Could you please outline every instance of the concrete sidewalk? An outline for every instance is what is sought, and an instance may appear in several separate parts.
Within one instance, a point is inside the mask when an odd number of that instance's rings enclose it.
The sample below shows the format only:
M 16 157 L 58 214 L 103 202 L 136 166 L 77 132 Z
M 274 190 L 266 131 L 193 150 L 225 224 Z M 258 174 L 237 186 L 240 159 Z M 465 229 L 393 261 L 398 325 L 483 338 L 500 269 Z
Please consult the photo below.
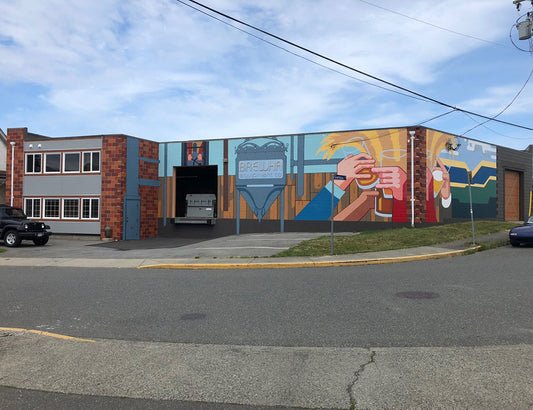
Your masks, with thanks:
M 533 404 L 533 391 L 530 380 L 533 369 L 533 345 L 517 345 L 466 347 L 301 347 L 191 344 L 142 342 L 104 339 L 76 339 L 0 327 L 1 384 L 24 389 L 73 394 L 176 401 L 176 408 L 182 402 L 229 403 L 247 406 L 285 406 L 293 408 L 366 409 L 407 408 L 530 409 Z
M 121 268 L 211 269 L 291 268 L 345 266 L 393 263 L 451 257 L 474 251 L 479 248 L 466 241 L 460 241 L 432 246 L 355 254 L 276 258 L 271 256 L 304 240 L 326 235 L 323 233 L 276 233 L 272 234 L 243 234 L 202 241 L 192 240 L 187 244 L 182 238 L 179 245 L 173 247 L 173 238 L 156 238 L 152 240 L 146 240 L 105 243 L 94 237 L 52 237 L 48 245 L 41 247 L 26 244 L 18 248 L 10 249 L 0 255 L 0 266 L 70 267 Z M 506 231 L 479 237 L 475 243 L 504 243 L 509 239 Z

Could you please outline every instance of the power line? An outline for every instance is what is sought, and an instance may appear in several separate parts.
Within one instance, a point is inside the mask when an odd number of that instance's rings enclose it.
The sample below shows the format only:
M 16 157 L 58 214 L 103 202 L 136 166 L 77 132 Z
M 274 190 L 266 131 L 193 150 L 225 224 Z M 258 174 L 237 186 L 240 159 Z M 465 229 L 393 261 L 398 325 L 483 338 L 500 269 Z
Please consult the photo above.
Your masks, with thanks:
M 250 28 L 291 46 L 304 51 L 334 64 L 372 79 L 421 98 L 429 102 L 432 102 L 457 111 L 472 115 L 504 124 L 528 130 L 533 131 L 533 128 L 528 127 L 496 119 L 454 106 L 411 90 L 388 81 L 345 64 L 292 42 L 283 38 L 266 31 L 207 6 L 194 0 L 187 0 L 190 2 L 195 4 L 216 14 Z M 187 5 L 183 0 L 175 0 L 182 4 Z
M 358 0 L 373 7 L 384 10 L 391 13 L 401 16 L 414 21 L 454 34 L 472 39 L 490 44 L 512 49 L 513 48 L 503 44 L 480 38 L 470 35 L 459 32 L 440 26 L 436 25 L 414 17 L 407 15 L 385 7 L 377 5 L 366 0 Z
M 453 109 L 441 114 L 424 121 L 419 123 L 419 125 L 421 125 L 423 124 L 434 120 L 447 115 L 451 113 L 457 111 Z
M 180 3 L 220 22 L 246 34 L 270 45 L 318 66 L 363 83 L 377 88 L 421 101 L 427 102 L 427 100 L 416 96 L 400 92 L 396 90 L 381 86 L 377 84 L 369 82 L 326 65 L 318 62 L 288 49 L 277 44 L 236 26 L 228 22 L 210 14 L 198 8 L 179 0 L 176 1 Z
M 505 112 L 516 100 L 522 92 L 528 83 L 531 78 L 533 74 L 533 70 L 532 70 L 529 75 L 525 82 L 518 92 L 514 97 L 500 112 L 490 119 L 487 120 L 483 122 L 479 123 L 475 126 L 464 132 L 462 135 L 464 135 L 473 130 L 493 120 Z

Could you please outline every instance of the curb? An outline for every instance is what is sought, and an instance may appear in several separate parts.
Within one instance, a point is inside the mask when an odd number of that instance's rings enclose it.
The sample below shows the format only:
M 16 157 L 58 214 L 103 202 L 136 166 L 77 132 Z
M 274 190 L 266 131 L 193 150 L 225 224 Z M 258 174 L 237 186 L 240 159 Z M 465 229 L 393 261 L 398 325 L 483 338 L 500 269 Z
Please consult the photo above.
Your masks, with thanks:
M 294 268 L 330 267 L 353 266 L 400 263 L 406 262 L 445 258 L 463 255 L 472 252 L 478 251 L 481 247 L 480 245 L 469 248 L 433 254 L 417 255 L 401 257 L 377 258 L 353 260 L 329 261 L 282 262 L 236 263 L 222 263 L 218 264 L 212 263 L 205 263 L 193 264 L 189 263 L 163 264 L 158 264 L 139 266 L 138 269 L 203 269 L 207 270 L 226 269 L 271 269 Z

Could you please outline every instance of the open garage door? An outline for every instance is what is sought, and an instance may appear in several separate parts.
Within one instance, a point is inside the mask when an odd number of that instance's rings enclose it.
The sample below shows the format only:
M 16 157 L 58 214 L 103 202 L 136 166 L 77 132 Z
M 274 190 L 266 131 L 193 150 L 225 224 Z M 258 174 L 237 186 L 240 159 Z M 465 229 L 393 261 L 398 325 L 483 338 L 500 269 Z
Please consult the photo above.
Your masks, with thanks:
M 505 221 L 517 221 L 521 220 L 520 215 L 520 172 L 505 170 Z
M 174 216 L 178 218 L 186 216 L 187 210 L 187 203 L 186 196 L 189 194 L 213 194 L 217 197 L 217 166 L 182 166 L 180 167 L 175 167 L 176 185 L 176 196 L 175 201 L 176 207 L 176 211 Z

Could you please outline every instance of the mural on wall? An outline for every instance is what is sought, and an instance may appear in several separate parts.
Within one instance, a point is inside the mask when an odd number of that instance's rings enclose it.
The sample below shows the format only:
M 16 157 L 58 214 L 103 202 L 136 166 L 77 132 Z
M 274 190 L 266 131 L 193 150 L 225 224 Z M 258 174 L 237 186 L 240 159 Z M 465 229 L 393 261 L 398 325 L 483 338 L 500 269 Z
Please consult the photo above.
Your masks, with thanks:
M 393 129 L 391 130 L 333 133 L 326 136 L 316 154 L 328 160 L 340 153 L 341 157 L 336 168 L 336 173 L 347 177 L 345 181 L 337 180 L 328 182 L 322 189 L 298 214 L 295 219 L 300 220 L 329 220 L 331 213 L 331 198 L 333 192 L 335 208 L 347 193 L 351 191 L 350 200 L 335 216 L 334 220 L 345 221 L 361 221 L 371 213 L 373 218 L 380 217 L 393 222 L 407 222 L 408 203 L 407 188 L 407 163 L 408 135 L 406 129 Z M 448 169 L 439 157 L 439 152 L 450 143 L 455 144 L 455 140 L 452 136 L 443 134 L 433 137 L 431 143 L 427 144 L 426 155 L 427 160 L 425 184 L 427 188 L 426 193 L 427 222 L 436 222 L 435 202 L 439 196 L 441 200 L 441 206 L 447 208 L 451 203 L 450 177 Z M 351 189 L 355 183 L 356 189 Z
M 426 139 L 426 222 L 440 222 L 440 212 L 441 207 L 445 209 L 450 208 L 452 201 L 451 181 L 450 170 L 443 160 L 443 155 L 453 155 L 460 145 L 454 136 L 440 132 L 427 130 Z
M 160 166 L 170 176 L 174 167 L 181 165 L 198 166 L 211 164 L 218 167 L 219 204 L 226 200 L 227 206 L 218 210 L 222 218 L 237 220 L 237 231 L 240 219 L 279 220 L 282 232 L 286 220 L 329 221 L 331 214 L 333 193 L 335 221 L 351 221 L 410 222 L 411 215 L 409 183 L 410 177 L 408 160 L 410 153 L 409 132 L 405 128 L 304 134 L 214 141 L 187 142 L 164 145 L 165 159 Z M 419 164 L 414 187 L 418 193 L 416 205 L 422 222 L 440 222 L 454 218 L 469 218 L 468 171 L 473 173 L 472 193 L 476 218 L 496 218 L 496 146 L 490 145 L 421 127 L 416 139 L 418 152 L 423 156 L 425 150 L 426 164 Z M 333 174 L 346 175 L 346 180 L 330 180 Z M 425 196 L 425 206 L 418 206 Z
M 449 171 L 451 185 L 452 211 L 451 218 L 470 218 L 470 200 L 468 186 L 468 173 L 472 172 L 472 198 L 474 217 L 479 218 L 497 218 L 497 160 L 496 156 L 497 150 L 496 146 L 464 138 L 458 137 L 457 142 L 460 148 L 455 151 L 444 151 L 439 155 Z
M 273 138 L 262 145 L 258 145 L 250 140 L 245 141 L 236 147 L 235 185 L 238 191 L 243 197 L 248 205 L 252 210 L 254 214 L 260 221 L 276 199 L 286 186 L 286 168 L 287 161 L 286 154 L 287 148 L 283 143 L 275 138 Z
M 182 166 L 192 166 L 207 165 L 208 157 L 208 141 L 196 141 L 194 142 L 187 142 L 183 143 L 182 156 Z

